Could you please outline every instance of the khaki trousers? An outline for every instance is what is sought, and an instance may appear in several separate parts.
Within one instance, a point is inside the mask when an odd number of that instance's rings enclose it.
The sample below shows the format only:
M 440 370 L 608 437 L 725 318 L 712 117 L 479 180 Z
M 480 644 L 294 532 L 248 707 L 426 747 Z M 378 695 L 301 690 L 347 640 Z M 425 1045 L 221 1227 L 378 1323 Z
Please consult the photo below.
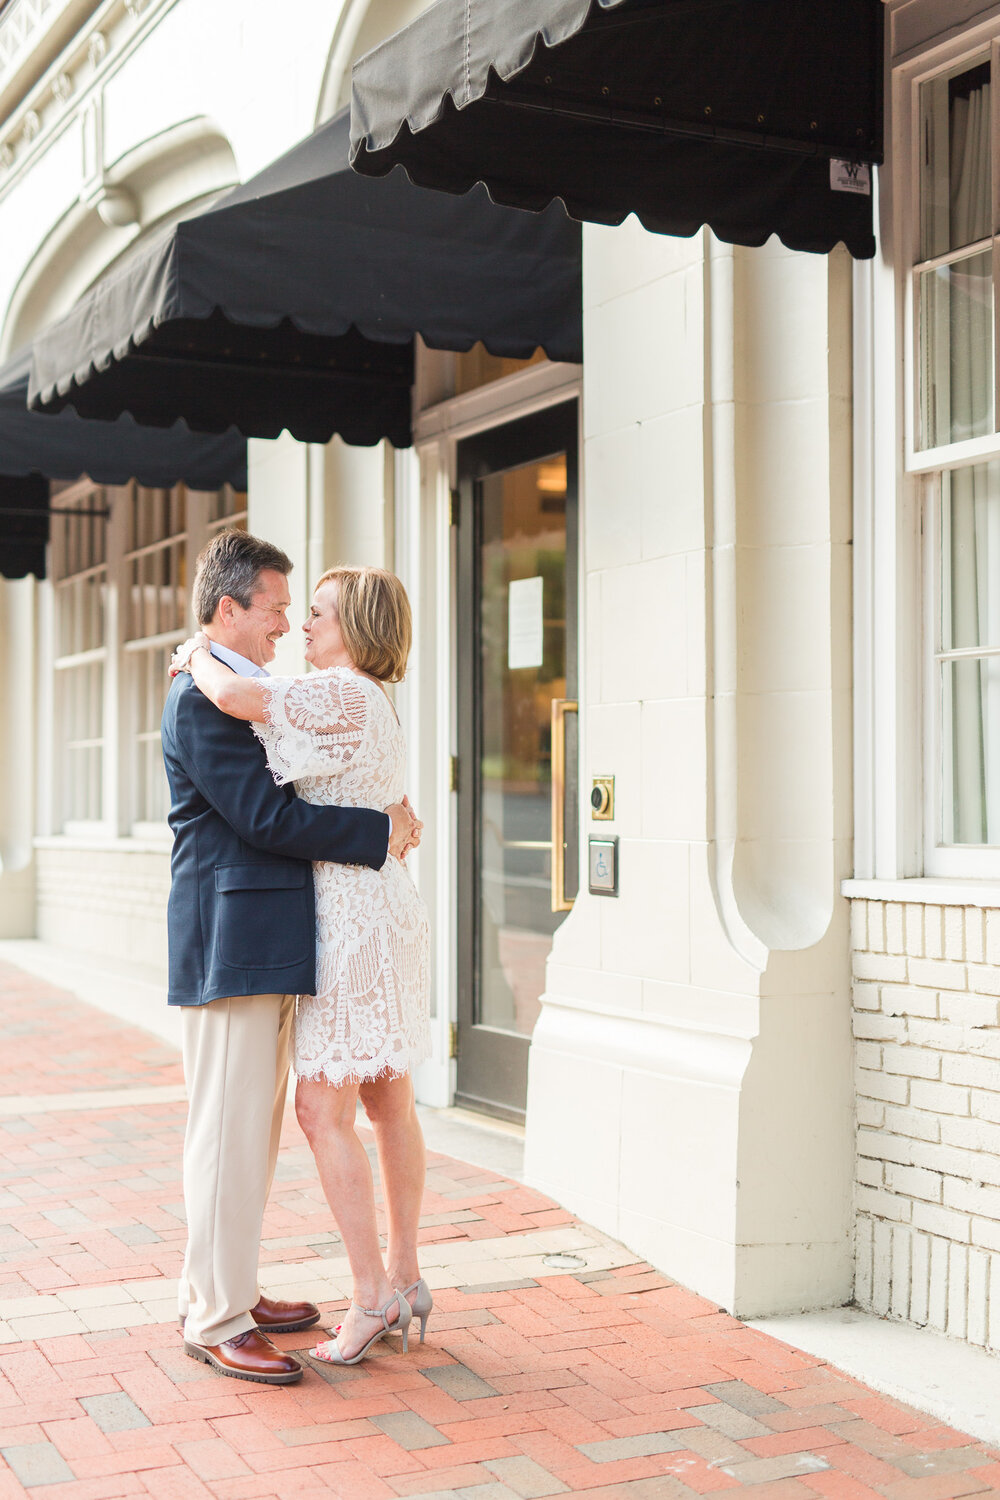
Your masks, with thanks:
M 263 1214 L 274 1173 L 287 1090 L 294 995 L 264 994 L 220 999 L 182 1009 L 183 1063 L 189 1103 L 183 1158 L 183 1184 L 189 1240 L 179 1290 L 179 1313 L 186 1318 L 185 1340 L 213 1347 L 255 1326 L 250 1311 L 260 1298 L 257 1276 Z

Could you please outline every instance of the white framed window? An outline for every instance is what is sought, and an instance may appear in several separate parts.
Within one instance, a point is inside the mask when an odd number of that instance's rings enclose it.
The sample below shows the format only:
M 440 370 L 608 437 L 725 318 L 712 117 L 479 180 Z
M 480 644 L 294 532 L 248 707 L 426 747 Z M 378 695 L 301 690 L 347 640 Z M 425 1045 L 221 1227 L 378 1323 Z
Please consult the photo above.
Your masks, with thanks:
M 196 555 L 211 536 L 225 527 L 247 525 L 246 495 L 227 487 L 211 493 L 189 491 L 182 485 L 166 490 L 132 485 L 103 489 L 83 480 L 54 494 L 50 569 L 53 609 L 54 829 L 66 835 L 106 835 L 165 839 L 168 790 L 162 763 L 159 722 L 168 686 L 167 667 L 172 651 L 191 631 L 190 595 Z
M 53 706 L 55 753 L 54 803 L 59 826 L 67 833 L 94 832 L 105 822 L 105 683 L 108 654 L 107 500 L 103 489 L 84 481 L 62 489 L 54 498 L 51 531 L 51 572 L 55 609 L 53 677 Z
M 905 315 L 905 487 L 920 510 L 922 535 L 923 745 L 923 864 L 925 875 L 1000 877 L 1000 428 L 997 399 L 996 283 L 1000 260 L 1000 225 L 994 169 L 1000 136 L 993 80 L 1000 75 L 1000 36 L 985 40 L 908 77 L 905 84 L 911 150 L 902 182 L 902 246 L 907 249 Z

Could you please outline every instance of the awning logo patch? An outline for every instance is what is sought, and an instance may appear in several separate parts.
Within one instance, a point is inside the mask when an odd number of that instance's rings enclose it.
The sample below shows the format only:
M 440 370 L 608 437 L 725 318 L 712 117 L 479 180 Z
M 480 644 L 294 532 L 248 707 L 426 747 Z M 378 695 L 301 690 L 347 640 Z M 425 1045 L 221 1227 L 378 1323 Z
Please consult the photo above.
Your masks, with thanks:
M 833 191 L 871 196 L 871 172 L 868 164 L 842 159 L 830 159 L 830 186 Z

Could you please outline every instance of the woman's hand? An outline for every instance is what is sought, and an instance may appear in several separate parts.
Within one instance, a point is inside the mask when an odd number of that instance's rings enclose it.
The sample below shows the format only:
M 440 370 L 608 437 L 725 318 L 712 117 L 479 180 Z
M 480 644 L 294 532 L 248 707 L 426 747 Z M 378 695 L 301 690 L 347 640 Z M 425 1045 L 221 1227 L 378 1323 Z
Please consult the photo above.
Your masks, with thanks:
M 411 850 L 419 846 L 424 825 L 414 812 L 410 803 L 408 796 L 404 795 L 402 804 L 410 815 L 413 821 L 410 834 L 399 858 L 404 861 Z
M 210 652 L 210 640 L 204 632 L 198 631 L 180 646 L 176 650 L 171 659 L 168 670 L 171 679 L 182 672 L 190 672 L 190 661 L 194 652 L 200 648 Z

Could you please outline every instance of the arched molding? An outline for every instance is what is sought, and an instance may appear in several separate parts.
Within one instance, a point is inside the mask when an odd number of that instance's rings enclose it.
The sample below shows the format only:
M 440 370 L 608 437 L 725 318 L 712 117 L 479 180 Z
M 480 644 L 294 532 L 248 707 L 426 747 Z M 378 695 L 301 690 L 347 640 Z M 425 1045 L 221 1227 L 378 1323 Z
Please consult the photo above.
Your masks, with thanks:
M 387 37 L 409 24 L 430 5 L 431 0 L 346 0 L 336 26 L 324 75 L 315 123 L 320 124 L 350 102 L 351 88 L 351 72 L 354 62 Z
M 40 329 L 66 313 L 92 284 L 141 239 L 211 200 L 213 196 L 238 181 L 235 157 L 227 138 L 213 121 L 204 117 L 185 121 L 136 145 L 105 168 L 99 189 L 78 200 L 46 233 L 27 264 L 8 305 L 0 335 L 0 355 L 7 356 L 27 344 Z

